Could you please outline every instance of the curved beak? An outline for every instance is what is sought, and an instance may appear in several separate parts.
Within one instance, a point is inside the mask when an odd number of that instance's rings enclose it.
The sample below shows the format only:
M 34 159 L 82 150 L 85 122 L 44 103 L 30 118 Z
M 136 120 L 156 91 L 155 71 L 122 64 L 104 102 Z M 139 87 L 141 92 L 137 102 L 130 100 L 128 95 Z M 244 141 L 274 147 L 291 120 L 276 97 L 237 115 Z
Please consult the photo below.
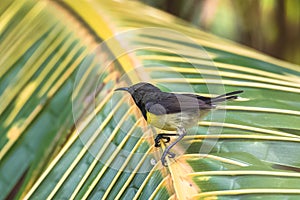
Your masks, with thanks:
M 128 93 L 129 88 L 127 87 L 121 87 L 123 88 L 118 88 L 113 91 L 127 91 Z

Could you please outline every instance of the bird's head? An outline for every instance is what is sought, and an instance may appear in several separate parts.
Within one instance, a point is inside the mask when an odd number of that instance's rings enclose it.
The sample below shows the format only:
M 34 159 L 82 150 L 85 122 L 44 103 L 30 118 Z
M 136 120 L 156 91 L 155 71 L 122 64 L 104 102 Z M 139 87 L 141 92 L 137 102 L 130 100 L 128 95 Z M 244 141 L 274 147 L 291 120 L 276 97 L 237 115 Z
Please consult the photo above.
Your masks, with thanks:
M 137 104 L 140 100 L 141 101 L 145 94 L 153 92 L 160 92 L 160 89 L 149 83 L 143 82 L 139 82 L 141 83 L 138 83 L 128 87 L 124 87 L 115 89 L 115 91 L 126 91 L 131 94 L 132 97 Z

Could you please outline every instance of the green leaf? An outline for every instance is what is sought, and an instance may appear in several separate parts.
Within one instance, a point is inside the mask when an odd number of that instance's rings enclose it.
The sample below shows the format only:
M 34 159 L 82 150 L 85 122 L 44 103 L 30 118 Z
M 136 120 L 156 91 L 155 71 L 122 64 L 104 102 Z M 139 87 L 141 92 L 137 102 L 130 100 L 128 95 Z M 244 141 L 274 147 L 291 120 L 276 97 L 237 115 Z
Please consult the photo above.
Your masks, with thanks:
M 0 198 L 33 199 L 162 199 L 244 198 L 255 199 L 264 197 L 275 199 L 285 198 L 292 199 L 300 195 L 299 180 L 300 161 L 297 155 L 300 140 L 299 131 L 300 103 L 299 66 L 283 62 L 198 30 L 186 23 L 162 12 L 134 1 L 69 1 L 44 1 L 4 2 L 0 9 L 0 16 L 3 22 L 0 26 L 0 53 L 1 57 L 0 80 L 0 125 L 2 132 L 0 136 Z M 167 158 L 168 167 L 162 167 L 160 160 L 161 154 L 168 144 L 162 143 L 162 148 L 155 148 L 153 139 L 159 130 L 150 129 L 128 94 L 113 92 L 116 87 L 133 84 L 141 81 L 152 82 L 164 91 L 195 93 L 203 95 L 212 96 L 235 90 L 245 90 L 240 99 L 220 106 L 218 110 L 212 112 L 179 143 L 171 150 L 176 154 L 176 158 Z

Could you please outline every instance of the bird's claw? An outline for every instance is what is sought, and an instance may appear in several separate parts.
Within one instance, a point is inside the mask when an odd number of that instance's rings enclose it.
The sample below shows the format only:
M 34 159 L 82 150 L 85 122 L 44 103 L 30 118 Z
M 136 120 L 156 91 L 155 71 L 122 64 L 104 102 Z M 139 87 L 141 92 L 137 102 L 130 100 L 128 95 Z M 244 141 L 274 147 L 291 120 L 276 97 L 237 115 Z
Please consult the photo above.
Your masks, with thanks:
M 161 158 L 161 161 L 164 167 L 165 166 L 166 168 L 167 164 L 166 159 L 165 159 L 168 154 L 169 159 L 170 158 L 174 158 L 176 155 L 176 154 L 166 150 L 163 154 Z
M 166 140 L 165 143 L 171 142 L 170 141 L 170 137 L 169 137 L 162 133 L 163 134 L 158 134 L 155 139 L 155 147 L 160 147 L 161 145 L 160 141 L 161 139 L 165 139 Z
M 171 152 L 169 152 L 167 153 L 169 158 L 175 158 L 176 154 Z
M 164 166 L 165 166 L 166 168 L 167 164 L 165 159 L 168 154 L 170 159 L 175 157 L 175 154 L 171 152 L 170 153 L 171 148 L 173 148 L 186 134 L 186 133 L 185 129 L 181 128 L 182 129 L 178 129 L 178 132 L 182 133 L 180 134 L 175 134 L 179 136 L 176 140 L 177 141 L 175 141 L 167 147 L 166 148 L 161 158 L 161 161 L 163 165 Z M 166 136 L 166 134 L 162 135 L 165 136 Z M 169 134 L 168 136 L 170 136 Z
M 163 139 L 167 140 L 164 142 L 166 143 L 170 142 L 170 137 L 173 136 L 180 136 L 176 139 L 177 140 L 168 146 L 166 148 L 161 158 L 161 163 L 162 161 L 163 166 L 167 166 L 166 159 L 167 154 L 169 158 L 174 158 L 176 155 L 174 153 L 170 152 L 171 148 L 177 144 L 186 134 L 186 133 L 185 129 L 181 129 L 183 128 L 179 129 L 178 130 L 178 134 L 174 134 L 164 133 L 158 134 L 155 139 L 155 147 L 160 147 L 161 145 L 161 144 L 160 140 Z

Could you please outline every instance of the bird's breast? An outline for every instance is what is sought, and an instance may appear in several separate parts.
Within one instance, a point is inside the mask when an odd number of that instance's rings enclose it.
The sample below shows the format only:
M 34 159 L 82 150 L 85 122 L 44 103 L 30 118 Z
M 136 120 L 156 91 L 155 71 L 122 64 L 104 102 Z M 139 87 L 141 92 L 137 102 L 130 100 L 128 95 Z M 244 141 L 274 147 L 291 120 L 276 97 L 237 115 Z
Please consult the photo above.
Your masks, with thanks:
M 169 131 L 176 130 L 180 127 L 187 128 L 189 128 L 193 126 L 196 126 L 198 122 L 201 117 L 200 112 L 184 112 L 174 113 L 170 114 L 156 115 L 150 112 L 147 112 L 147 122 L 152 125 L 160 129 L 167 130 L 171 130 Z

